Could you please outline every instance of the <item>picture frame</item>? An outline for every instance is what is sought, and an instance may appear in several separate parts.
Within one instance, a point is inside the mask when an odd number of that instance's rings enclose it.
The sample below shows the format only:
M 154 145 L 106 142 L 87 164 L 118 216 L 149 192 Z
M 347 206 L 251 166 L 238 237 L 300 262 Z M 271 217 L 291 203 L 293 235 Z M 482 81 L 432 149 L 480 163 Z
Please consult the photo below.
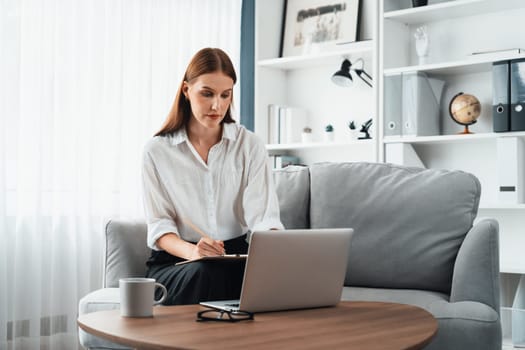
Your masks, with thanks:
M 322 52 L 336 49 L 338 45 L 356 41 L 358 39 L 359 17 L 360 0 L 285 0 L 280 57 L 296 56 L 318 52 Z

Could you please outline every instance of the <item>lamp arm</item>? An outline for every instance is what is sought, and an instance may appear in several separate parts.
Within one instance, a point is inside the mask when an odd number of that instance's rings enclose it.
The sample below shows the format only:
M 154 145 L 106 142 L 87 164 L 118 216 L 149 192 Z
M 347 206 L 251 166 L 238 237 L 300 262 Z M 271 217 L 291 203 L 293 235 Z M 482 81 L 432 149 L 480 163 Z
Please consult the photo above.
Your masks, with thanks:
M 372 87 L 372 84 L 368 81 L 363 78 L 362 75 L 363 73 L 368 79 L 372 80 L 371 76 L 363 70 L 355 70 L 360 79 L 364 81 L 365 83 L 371 87 Z
M 372 84 L 368 81 L 363 78 L 362 75 L 363 74 L 371 81 L 373 80 L 371 76 L 364 70 L 364 60 L 361 58 L 360 58 L 354 62 L 354 66 L 359 64 L 360 63 L 361 68 L 355 68 L 351 69 L 354 70 L 361 80 L 362 80 L 368 85 L 372 88 Z
M 368 79 L 372 80 L 372 78 L 363 68 L 362 72 L 367 78 L 368 76 Z

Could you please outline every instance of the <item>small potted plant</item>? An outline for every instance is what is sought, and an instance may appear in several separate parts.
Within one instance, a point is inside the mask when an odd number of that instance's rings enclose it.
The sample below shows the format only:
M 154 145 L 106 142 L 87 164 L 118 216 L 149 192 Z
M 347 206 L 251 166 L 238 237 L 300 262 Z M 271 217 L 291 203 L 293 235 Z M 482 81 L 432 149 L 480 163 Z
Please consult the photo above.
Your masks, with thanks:
M 312 129 L 309 127 L 304 127 L 301 135 L 301 139 L 303 143 L 311 143 L 312 141 Z
M 357 140 L 359 135 L 359 131 L 356 129 L 356 125 L 354 120 L 353 120 L 348 123 L 348 127 L 350 131 L 350 135 L 352 140 Z
M 329 124 L 325 126 L 325 140 L 328 142 L 333 142 L 334 140 L 334 129 L 332 125 L 330 124 Z

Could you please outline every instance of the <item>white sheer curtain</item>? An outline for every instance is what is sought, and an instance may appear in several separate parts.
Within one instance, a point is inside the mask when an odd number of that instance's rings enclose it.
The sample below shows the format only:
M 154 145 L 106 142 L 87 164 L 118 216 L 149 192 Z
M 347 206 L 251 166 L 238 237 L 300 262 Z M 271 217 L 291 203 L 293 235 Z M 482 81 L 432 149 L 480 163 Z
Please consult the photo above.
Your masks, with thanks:
M 80 297 L 101 286 L 102 226 L 107 217 L 142 217 L 139 187 L 142 146 L 160 126 L 168 111 L 185 68 L 191 56 L 199 49 L 207 46 L 220 47 L 229 53 L 238 71 L 239 56 L 241 0 L 0 0 L 0 349 L 71 349 L 77 347 L 77 303 Z

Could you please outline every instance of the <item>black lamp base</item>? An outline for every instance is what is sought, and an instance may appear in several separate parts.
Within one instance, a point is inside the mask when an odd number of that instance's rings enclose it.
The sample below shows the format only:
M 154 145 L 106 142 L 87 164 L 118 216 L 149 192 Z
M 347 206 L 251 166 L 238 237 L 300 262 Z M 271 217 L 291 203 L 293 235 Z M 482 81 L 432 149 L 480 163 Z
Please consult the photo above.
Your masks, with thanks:
M 413 7 L 426 6 L 428 4 L 428 0 L 412 0 Z

